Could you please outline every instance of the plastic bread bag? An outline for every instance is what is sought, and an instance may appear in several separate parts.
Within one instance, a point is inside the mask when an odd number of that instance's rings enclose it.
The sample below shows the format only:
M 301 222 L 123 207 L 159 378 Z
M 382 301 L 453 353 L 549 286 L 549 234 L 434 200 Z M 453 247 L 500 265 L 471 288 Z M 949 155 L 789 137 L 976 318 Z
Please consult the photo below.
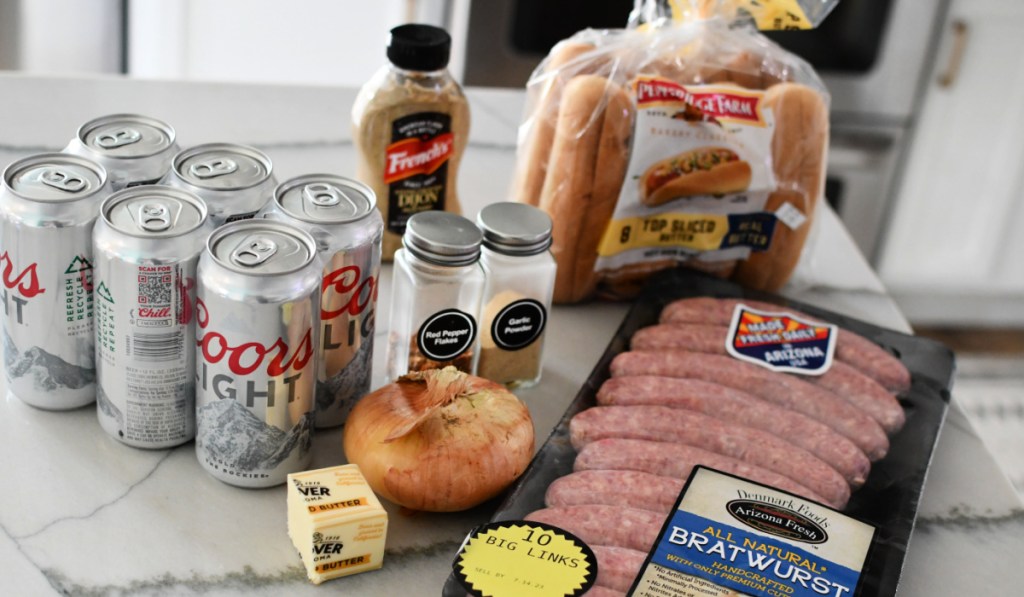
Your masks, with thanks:
M 835 1 L 759 0 L 638 0 L 627 28 L 619 30 L 585 30 L 556 45 L 533 74 L 527 86 L 527 103 L 520 131 L 513 199 L 537 205 L 549 213 L 554 223 L 552 251 L 559 265 L 554 299 L 562 304 L 591 298 L 597 291 L 610 298 L 632 298 L 650 273 L 680 264 L 731 279 L 752 288 L 774 291 L 786 283 L 796 265 L 823 192 L 828 140 L 828 93 L 809 64 L 770 41 L 754 28 L 755 22 L 811 27 L 824 12 L 800 12 L 802 5 L 823 10 Z

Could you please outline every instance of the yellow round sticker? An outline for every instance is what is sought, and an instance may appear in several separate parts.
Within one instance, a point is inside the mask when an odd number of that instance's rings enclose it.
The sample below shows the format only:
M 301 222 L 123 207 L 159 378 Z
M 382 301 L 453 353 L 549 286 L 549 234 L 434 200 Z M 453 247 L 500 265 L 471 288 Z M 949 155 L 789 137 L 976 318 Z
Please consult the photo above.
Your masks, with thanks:
M 506 521 L 486 524 L 474 530 L 464 543 L 453 564 L 454 574 L 470 593 L 479 597 L 522 597 L 579 596 L 591 588 L 597 575 L 596 557 L 588 546 L 572 534 L 544 523 L 524 521 Z

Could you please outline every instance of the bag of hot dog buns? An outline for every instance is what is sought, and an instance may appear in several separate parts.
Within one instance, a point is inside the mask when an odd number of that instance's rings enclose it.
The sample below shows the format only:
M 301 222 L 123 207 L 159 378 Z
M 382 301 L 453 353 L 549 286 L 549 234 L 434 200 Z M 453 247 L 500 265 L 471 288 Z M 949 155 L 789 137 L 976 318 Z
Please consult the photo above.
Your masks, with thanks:
M 527 86 L 527 103 L 519 134 L 513 200 L 537 205 L 553 217 L 553 253 L 559 265 L 554 301 L 568 304 L 593 297 L 632 298 L 652 272 L 681 265 L 729 278 L 754 289 L 776 291 L 788 280 L 799 259 L 823 194 L 829 130 L 829 95 L 810 65 L 766 38 L 757 28 L 810 28 L 834 0 L 638 0 L 627 27 L 620 30 L 585 30 L 557 44 L 534 72 Z M 819 11 L 808 17 L 807 4 Z

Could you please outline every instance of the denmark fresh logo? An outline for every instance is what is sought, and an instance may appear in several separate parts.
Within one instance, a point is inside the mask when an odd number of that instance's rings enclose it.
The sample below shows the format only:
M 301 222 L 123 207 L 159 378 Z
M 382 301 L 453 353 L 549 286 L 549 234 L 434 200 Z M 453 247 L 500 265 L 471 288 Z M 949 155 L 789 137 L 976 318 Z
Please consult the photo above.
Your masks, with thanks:
M 790 313 L 760 311 L 739 303 L 735 309 L 726 343 L 726 351 L 735 358 L 777 371 L 811 375 L 822 375 L 831 367 L 837 334 L 836 326 L 819 322 L 803 320 Z

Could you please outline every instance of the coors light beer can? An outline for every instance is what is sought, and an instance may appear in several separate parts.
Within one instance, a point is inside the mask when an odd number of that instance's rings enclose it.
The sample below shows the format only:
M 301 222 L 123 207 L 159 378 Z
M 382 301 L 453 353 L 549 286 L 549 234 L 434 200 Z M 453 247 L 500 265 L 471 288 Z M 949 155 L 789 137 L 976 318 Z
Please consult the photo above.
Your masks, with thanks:
M 285 483 L 287 474 L 308 469 L 311 459 L 320 303 L 321 265 L 312 236 L 287 224 L 261 220 L 252 220 L 226 225 L 212 233 L 199 260 L 196 340 L 198 349 L 196 378 L 197 420 L 196 452 L 199 462 L 210 474 L 227 483 L 245 487 L 267 487 Z
M 161 182 L 168 185 L 189 190 L 203 199 L 207 205 L 211 221 L 217 226 L 238 220 L 251 219 L 266 205 L 272 196 L 276 183 L 270 158 L 261 151 L 245 145 L 225 143 L 216 143 L 196 146 L 179 152 L 174 158 L 171 169 Z
M 265 209 L 264 218 L 283 220 L 307 231 L 315 238 L 324 267 L 321 303 L 321 354 L 316 393 L 316 425 L 321 428 L 341 425 L 356 401 L 370 389 L 374 329 L 383 224 L 373 191 L 361 183 L 343 177 L 324 174 L 314 174 L 288 180 L 276 187 L 274 201 Z
M 110 435 L 128 445 L 143 448 L 167 448 L 187 442 L 195 436 L 195 293 L 197 261 L 212 227 L 207 224 L 207 210 L 201 199 L 186 191 L 163 186 L 147 186 L 118 191 L 103 202 L 94 232 L 97 409 L 100 426 Z
M 157 119 L 135 114 L 116 114 L 97 118 L 85 123 L 78 129 L 76 137 L 71 140 L 64 152 L 88 158 L 102 165 L 107 171 L 113 190 L 139 185 L 156 183 L 169 171 L 173 157 L 179 150 L 175 140 L 175 131 L 171 126 Z
M 102 201 L 111 191 L 104 168 L 89 160 L 69 154 L 50 153 L 32 156 L 14 162 L 5 169 L 0 197 L 0 271 L 3 283 L 2 294 L 4 305 L 4 362 L 8 389 L 21 400 L 36 407 L 58 410 L 77 408 L 93 402 L 95 393 L 93 298 L 92 230 Z

